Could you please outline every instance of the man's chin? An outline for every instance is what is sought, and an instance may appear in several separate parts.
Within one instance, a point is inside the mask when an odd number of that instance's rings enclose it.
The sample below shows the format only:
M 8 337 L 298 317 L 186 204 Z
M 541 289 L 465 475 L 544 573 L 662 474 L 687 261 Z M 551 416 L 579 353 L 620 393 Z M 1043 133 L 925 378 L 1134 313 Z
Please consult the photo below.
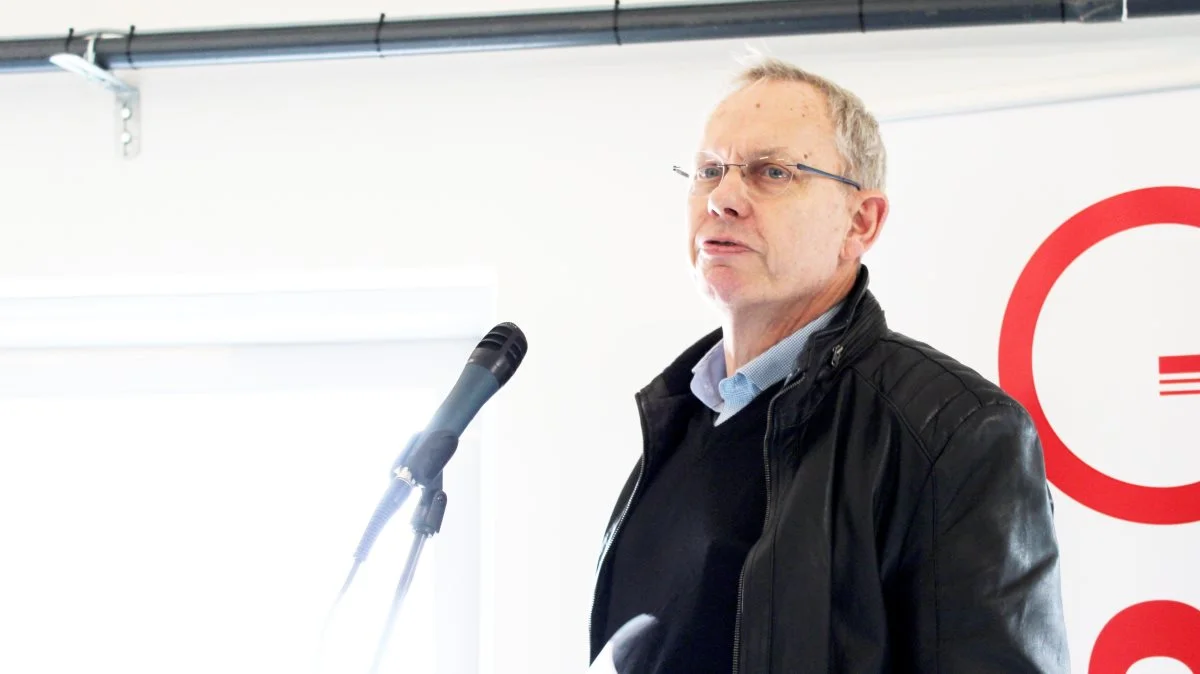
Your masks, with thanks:
M 714 298 L 719 298 L 723 301 L 732 301 L 745 292 L 748 282 L 745 272 L 730 266 L 724 265 L 720 266 L 709 266 L 702 268 L 700 282 L 705 288 L 705 293 Z
M 704 296 L 717 308 L 724 312 L 732 312 L 753 303 L 744 284 L 705 282 L 701 290 Z

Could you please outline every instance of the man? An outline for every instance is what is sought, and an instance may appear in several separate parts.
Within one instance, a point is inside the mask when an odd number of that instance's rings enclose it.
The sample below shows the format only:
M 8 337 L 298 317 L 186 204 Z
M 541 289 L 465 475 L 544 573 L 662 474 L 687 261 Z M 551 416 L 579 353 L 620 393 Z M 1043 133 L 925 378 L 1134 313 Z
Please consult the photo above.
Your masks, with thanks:
M 644 432 L 644 453 L 619 497 L 603 543 L 591 624 L 592 658 L 615 647 L 618 671 L 644 673 L 960 672 L 966 674 L 1070 671 L 1059 582 L 1059 556 L 1041 448 L 1029 416 L 1011 397 L 970 369 L 929 346 L 889 330 L 860 260 L 878 238 L 889 210 L 884 188 L 885 153 L 876 122 L 853 93 L 782 62 L 770 60 L 747 71 L 709 118 L 696 161 L 677 170 L 690 182 L 687 245 L 698 286 L 721 313 L 722 327 L 692 346 L 637 396 Z

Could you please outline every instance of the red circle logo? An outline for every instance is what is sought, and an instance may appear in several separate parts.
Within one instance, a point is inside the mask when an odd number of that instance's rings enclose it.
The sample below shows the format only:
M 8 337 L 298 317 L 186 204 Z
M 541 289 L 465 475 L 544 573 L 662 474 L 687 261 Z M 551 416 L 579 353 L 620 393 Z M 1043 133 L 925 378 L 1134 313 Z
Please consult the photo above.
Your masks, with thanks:
M 1200 642 L 1195 638 L 1200 632 L 1200 610 L 1179 602 L 1158 600 L 1131 606 L 1115 616 L 1103 629 L 1094 646 L 1088 670 L 1089 674 L 1125 674 L 1137 661 L 1152 657 L 1168 657 L 1185 665 L 1194 672 L 1200 672 Z
M 1200 482 L 1174 487 L 1153 487 L 1127 483 L 1095 469 L 1072 452 L 1056 434 L 1040 405 L 1034 377 L 1032 357 L 1036 324 L 1051 289 L 1070 264 L 1090 248 L 1113 235 L 1139 227 L 1168 223 L 1200 227 L 1200 189 L 1181 187 L 1155 187 L 1123 193 L 1094 204 L 1066 221 L 1043 242 L 1024 268 L 1009 299 L 1001 328 L 999 350 L 999 384 L 1029 410 L 1043 443 L 1048 479 L 1081 504 L 1118 519 L 1147 524 L 1177 524 L 1200 521 Z

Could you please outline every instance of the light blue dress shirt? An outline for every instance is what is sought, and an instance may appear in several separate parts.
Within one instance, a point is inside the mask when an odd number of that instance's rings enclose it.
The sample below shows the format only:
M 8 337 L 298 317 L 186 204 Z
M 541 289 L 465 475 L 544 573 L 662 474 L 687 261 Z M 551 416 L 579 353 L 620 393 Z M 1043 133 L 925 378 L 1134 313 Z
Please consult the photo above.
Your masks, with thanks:
M 723 339 L 704 355 L 693 369 L 692 391 L 704 404 L 719 414 L 713 425 L 719 425 L 750 404 L 761 392 L 787 377 L 812 335 L 824 328 L 831 322 L 841 305 L 839 303 L 805 326 L 779 342 L 743 366 L 731 376 L 727 376 L 723 343 Z

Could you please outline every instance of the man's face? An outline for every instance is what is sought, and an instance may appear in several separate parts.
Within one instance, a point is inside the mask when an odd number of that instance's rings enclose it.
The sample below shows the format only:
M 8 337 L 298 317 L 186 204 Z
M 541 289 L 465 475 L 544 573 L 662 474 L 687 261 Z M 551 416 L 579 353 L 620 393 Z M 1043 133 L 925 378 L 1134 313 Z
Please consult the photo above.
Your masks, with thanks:
M 802 303 L 819 293 L 862 252 L 846 242 L 854 237 L 853 227 L 862 197 L 851 185 L 797 170 L 786 189 L 778 194 L 754 188 L 755 180 L 732 166 L 712 191 L 698 190 L 688 195 L 689 252 L 696 280 L 702 292 L 728 311 Z M 835 145 L 835 132 L 823 94 L 807 84 L 791 82 L 760 82 L 733 93 L 715 109 L 706 126 L 698 158 L 729 163 L 750 163 L 765 155 L 841 175 L 845 168 Z M 768 180 L 782 174 L 767 169 Z

